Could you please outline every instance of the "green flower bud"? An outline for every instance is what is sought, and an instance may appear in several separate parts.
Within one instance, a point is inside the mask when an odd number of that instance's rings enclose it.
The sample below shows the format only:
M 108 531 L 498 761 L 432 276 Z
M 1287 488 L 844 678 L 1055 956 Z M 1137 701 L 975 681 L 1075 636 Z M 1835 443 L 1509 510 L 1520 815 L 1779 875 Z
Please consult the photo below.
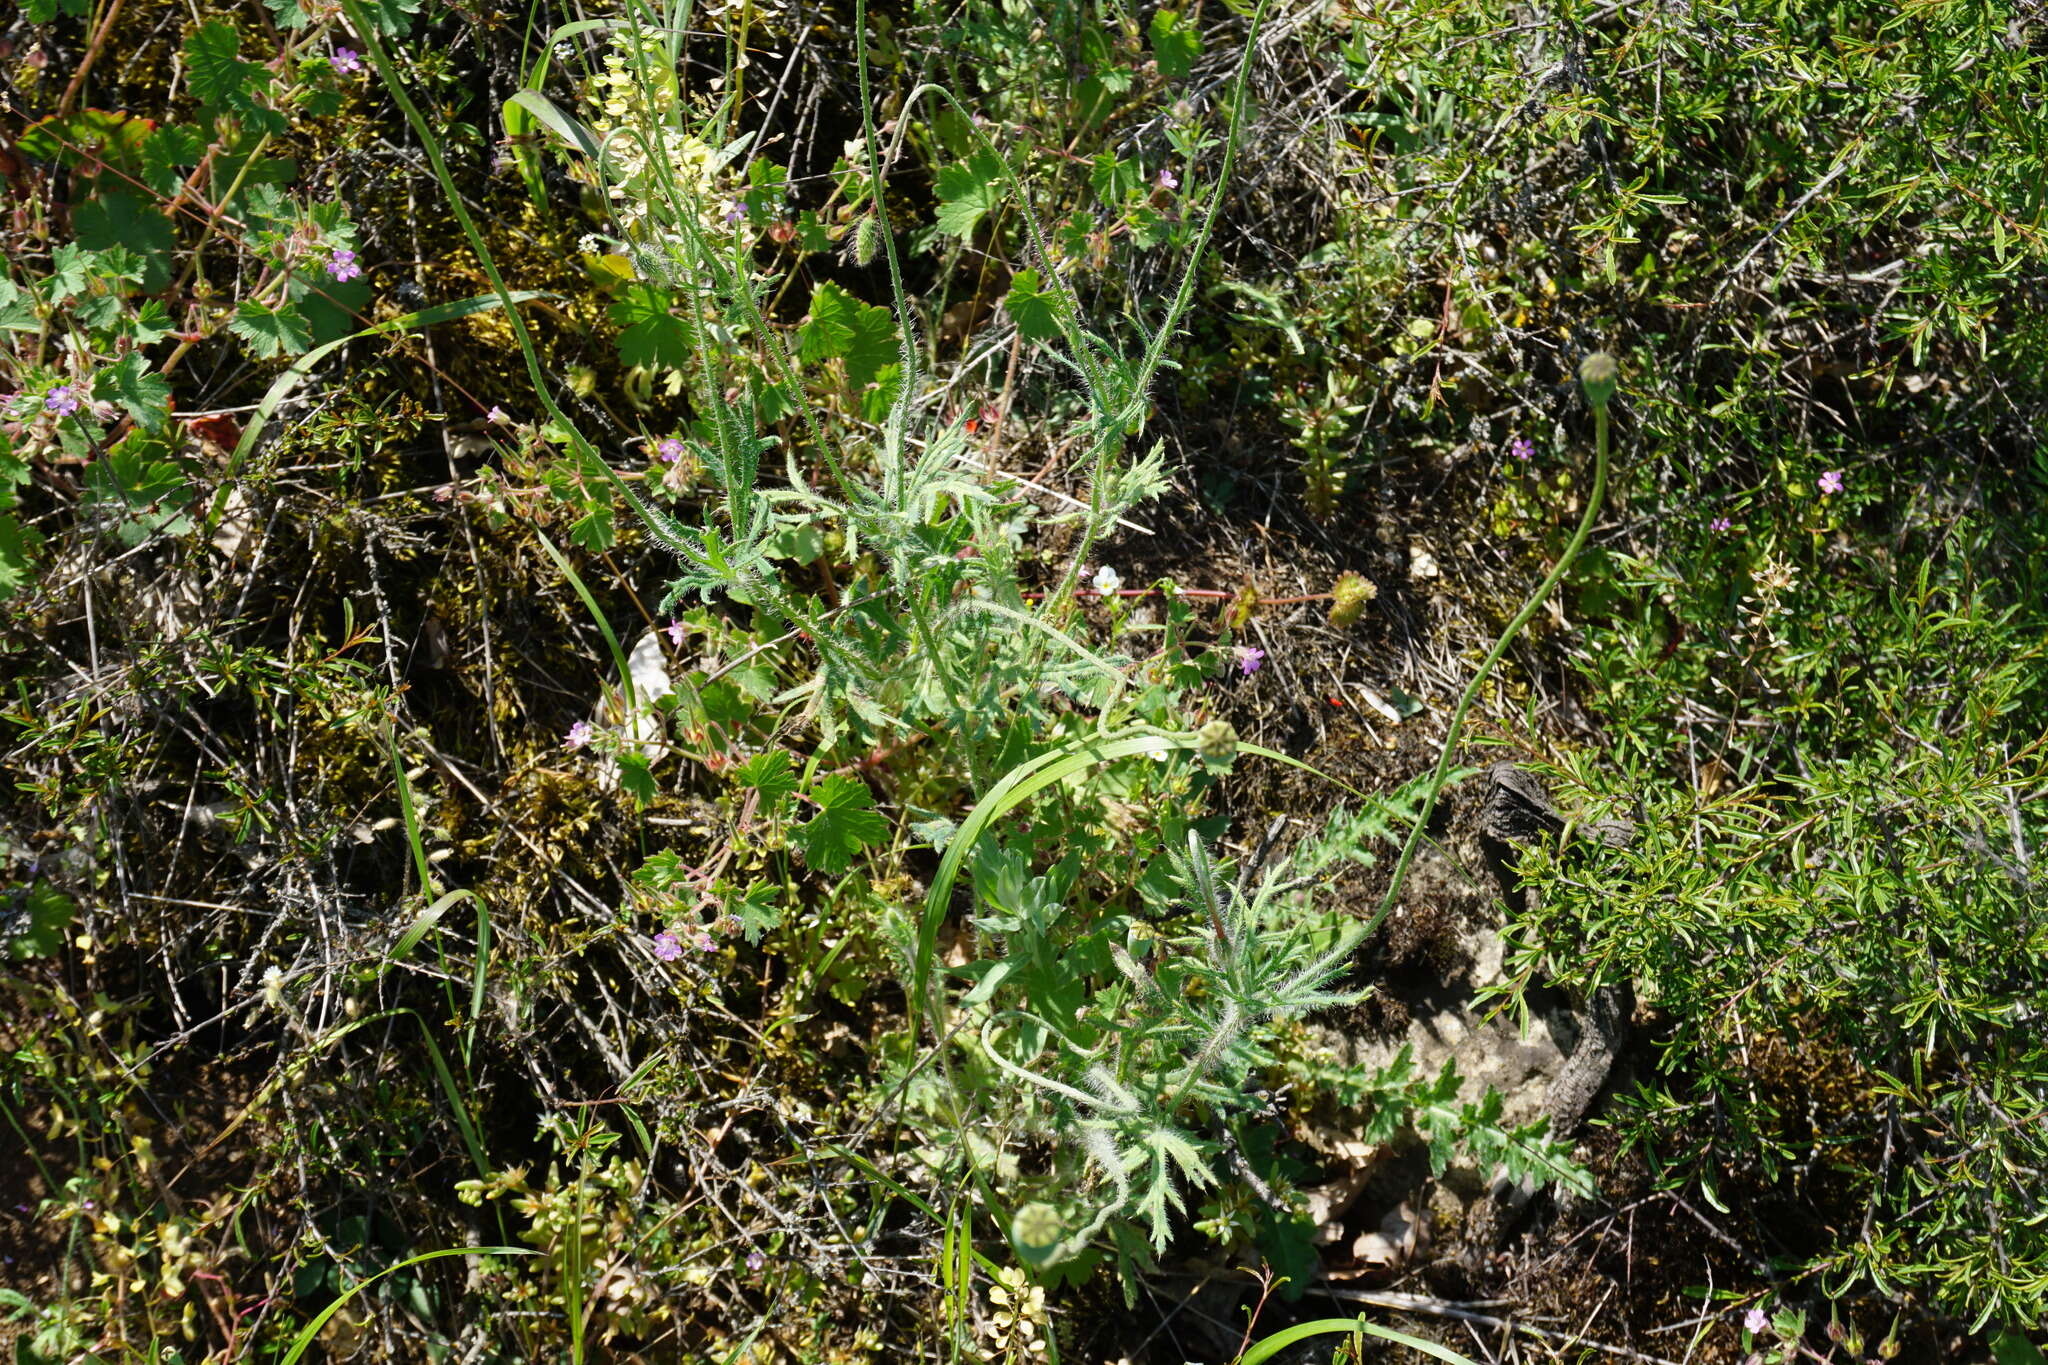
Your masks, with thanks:
M 1203 725 L 1197 732 L 1197 751 L 1205 765 L 1212 767 L 1227 766 L 1237 753 L 1238 734 L 1228 721 L 1216 720 Z
M 1376 585 L 1358 572 L 1346 572 L 1337 579 L 1332 588 L 1332 603 L 1328 616 L 1329 625 L 1339 628 L 1349 627 L 1357 621 L 1365 608 L 1377 595 Z
M 1603 351 L 1593 353 L 1584 359 L 1579 368 L 1579 375 L 1588 403 L 1596 409 L 1605 408 L 1614 394 L 1619 374 L 1618 363 L 1612 355 Z
M 1046 1265 L 1059 1249 L 1065 1233 L 1064 1223 L 1057 1209 L 1047 1203 L 1035 1202 L 1021 1206 L 1013 1217 L 1011 1228 L 1012 1241 L 1021 1259 L 1033 1266 Z
M 875 217 L 870 214 L 862 217 L 856 225 L 853 254 L 855 265 L 863 267 L 869 265 L 875 258 L 878 248 L 878 229 Z

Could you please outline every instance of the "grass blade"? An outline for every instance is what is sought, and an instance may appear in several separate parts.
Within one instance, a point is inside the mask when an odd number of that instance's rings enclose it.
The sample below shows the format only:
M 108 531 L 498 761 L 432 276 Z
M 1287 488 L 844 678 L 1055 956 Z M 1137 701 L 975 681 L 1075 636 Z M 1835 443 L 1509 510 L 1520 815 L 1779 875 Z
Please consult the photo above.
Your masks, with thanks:
M 257 406 L 231 454 L 209 513 L 202 539 L 212 536 L 225 509 L 227 497 L 233 482 L 277 407 L 308 377 L 312 369 L 331 352 L 351 342 L 379 335 L 411 331 L 502 307 L 550 296 L 542 291 L 521 291 L 507 295 L 481 295 L 408 313 L 313 348 L 302 355 L 272 383 Z
M 477 1248 L 466 1247 L 441 1249 L 410 1257 L 372 1275 L 346 1290 L 310 1321 L 293 1341 L 279 1365 L 295 1365 L 327 1322 L 352 1299 L 377 1281 L 400 1270 L 425 1262 L 452 1256 L 481 1255 L 536 1255 L 530 1249 L 505 1246 Z

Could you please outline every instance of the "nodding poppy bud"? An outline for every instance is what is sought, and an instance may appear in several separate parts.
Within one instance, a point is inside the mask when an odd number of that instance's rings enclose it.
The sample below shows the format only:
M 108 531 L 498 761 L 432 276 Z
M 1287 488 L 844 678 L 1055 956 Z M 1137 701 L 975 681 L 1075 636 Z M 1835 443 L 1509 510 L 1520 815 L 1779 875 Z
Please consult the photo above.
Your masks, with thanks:
M 1618 363 L 1612 355 L 1603 351 L 1591 354 L 1584 359 L 1579 368 L 1579 377 L 1590 405 L 1597 409 L 1605 409 L 1615 390 L 1619 373 Z
M 1332 588 L 1332 604 L 1327 618 L 1331 626 L 1341 628 L 1348 627 L 1359 619 L 1365 606 L 1377 596 L 1376 585 L 1359 573 L 1348 571 L 1338 578 Z
M 1235 756 L 1239 738 L 1233 726 L 1226 721 L 1216 720 L 1203 725 L 1197 732 L 1197 752 L 1205 764 L 1213 768 L 1227 765 Z
M 1048 1264 L 1059 1249 L 1065 1234 L 1064 1220 L 1054 1206 L 1039 1201 L 1022 1206 L 1013 1217 L 1011 1230 L 1013 1243 L 1022 1259 L 1028 1264 L 1038 1266 Z

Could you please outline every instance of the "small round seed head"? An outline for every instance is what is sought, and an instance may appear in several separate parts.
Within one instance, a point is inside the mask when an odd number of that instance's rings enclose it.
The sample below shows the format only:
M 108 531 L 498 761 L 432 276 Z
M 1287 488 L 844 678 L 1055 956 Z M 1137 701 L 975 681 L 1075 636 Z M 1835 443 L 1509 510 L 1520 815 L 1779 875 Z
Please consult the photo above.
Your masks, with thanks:
M 1377 595 L 1376 584 L 1354 571 L 1347 571 L 1336 580 L 1332 589 L 1332 603 L 1328 618 L 1331 625 L 1338 628 L 1348 627 L 1357 621 L 1365 608 Z

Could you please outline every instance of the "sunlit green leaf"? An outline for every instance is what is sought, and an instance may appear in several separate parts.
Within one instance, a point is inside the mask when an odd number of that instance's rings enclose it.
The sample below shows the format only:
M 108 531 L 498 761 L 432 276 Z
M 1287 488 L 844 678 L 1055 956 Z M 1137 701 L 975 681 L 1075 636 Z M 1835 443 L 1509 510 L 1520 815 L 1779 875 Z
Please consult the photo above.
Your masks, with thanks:
M 254 300 L 244 300 L 238 307 L 228 330 L 243 339 L 258 358 L 269 359 L 285 355 L 298 355 L 312 343 L 311 329 L 295 305 L 286 303 L 272 309 Z
M 816 815 L 791 831 L 791 840 L 811 867 L 830 876 L 846 872 L 860 850 L 888 838 L 888 823 L 873 807 L 873 796 L 864 783 L 856 778 L 832 773 L 820 779 L 809 794 L 818 807 Z

